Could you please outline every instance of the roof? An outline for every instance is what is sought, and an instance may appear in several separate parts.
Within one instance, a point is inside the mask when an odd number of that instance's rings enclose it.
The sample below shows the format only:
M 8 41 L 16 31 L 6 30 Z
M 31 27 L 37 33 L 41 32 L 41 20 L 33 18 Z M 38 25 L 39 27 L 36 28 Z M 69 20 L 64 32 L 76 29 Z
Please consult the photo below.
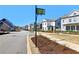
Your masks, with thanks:
M 78 14 L 73 16 L 74 15 L 71 16 L 72 13 L 76 11 L 77 12 L 79 12 L 79 10 L 72 10 L 71 12 L 61 17 L 62 19 L 67 18 L 79 16 Z
M 8 25 L 9 27 L 14 28 L 14 26 L 11 22 L 4 18 L 0 20 L 0 24 L 3 24 L 4 23 Z
M 41 22 L 55 22 L 55 20 L 45 19 Z

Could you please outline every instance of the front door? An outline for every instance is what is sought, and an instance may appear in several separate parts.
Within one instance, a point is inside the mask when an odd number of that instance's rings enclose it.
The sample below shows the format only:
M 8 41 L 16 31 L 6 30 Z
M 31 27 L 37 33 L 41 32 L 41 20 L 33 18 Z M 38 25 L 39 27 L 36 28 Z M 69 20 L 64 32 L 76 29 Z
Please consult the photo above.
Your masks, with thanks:
M 66 26 L 66 30 L 70 30 L 70 26 Z
M 52 30 L 53 32 L 53 28 L 52 26 Z

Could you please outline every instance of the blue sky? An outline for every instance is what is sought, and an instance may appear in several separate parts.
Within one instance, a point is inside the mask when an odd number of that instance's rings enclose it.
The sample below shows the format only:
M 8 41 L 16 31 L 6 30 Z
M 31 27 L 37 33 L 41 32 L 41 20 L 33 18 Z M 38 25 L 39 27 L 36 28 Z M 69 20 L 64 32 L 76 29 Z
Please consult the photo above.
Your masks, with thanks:
M 13 24 L 19 26 L 23 26 L 27 24 L 34 23 L 34 21 L 35 13 L 34 15 L 35 10 L 35 6 L 33 5 L 0 5 L 0 19 L 5 18 L 12 22 Z M 69 13 L 70 11 L 75 10 L 79 10 L 79 6 L 77 5 L 41 5 L 37 7 L 45 9 L 45 15 L 40 16 L 42 15 L 38 15 L 38 22 L 41 22 L 43 18 L 44 20 L 45 18 L 48 19 L 55 19 L 55 20 L 60 17 L 64 15 Z

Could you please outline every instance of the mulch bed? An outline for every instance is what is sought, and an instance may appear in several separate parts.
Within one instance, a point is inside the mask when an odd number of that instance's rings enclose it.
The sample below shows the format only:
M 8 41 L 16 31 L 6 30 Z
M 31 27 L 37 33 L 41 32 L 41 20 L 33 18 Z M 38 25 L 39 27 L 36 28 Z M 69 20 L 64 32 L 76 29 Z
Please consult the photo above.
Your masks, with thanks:
M 79 52 L 76 52 L 76 51 L 69 48 L 61 45 L 55 42 L 50 40 L 47 38 L 40 35 L 38 36 L 37 37 L 37 43 L 38 41 L 37 46 L 41 54 L 79 54 Z M 35 37 L 31 38 L 31 39 L 35 45 Z

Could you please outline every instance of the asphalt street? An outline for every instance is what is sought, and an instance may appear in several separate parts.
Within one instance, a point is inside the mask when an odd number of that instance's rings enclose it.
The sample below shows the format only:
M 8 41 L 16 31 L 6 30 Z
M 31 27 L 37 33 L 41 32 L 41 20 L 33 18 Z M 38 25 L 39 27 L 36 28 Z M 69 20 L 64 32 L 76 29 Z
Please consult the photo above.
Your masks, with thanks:
M 26 50 L 27 46 L 27 42 L 26 44 L 28 33 L 30 32 L 26 31 L 22 31 L 20 32 L 11 32 L 10 34 L 6 34 L 0 35 L 0 54 L 26 54 L 27 52 Z

